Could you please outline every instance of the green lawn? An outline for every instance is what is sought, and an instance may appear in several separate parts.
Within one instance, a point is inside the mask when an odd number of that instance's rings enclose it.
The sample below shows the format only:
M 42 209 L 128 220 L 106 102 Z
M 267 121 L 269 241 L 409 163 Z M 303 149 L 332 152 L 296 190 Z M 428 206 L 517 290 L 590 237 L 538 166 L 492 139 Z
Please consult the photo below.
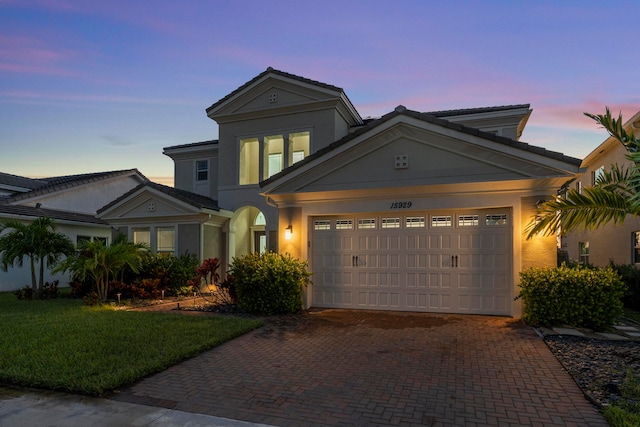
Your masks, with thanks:
M 11 293 L 0 293 L 0 383 L 43 388 L 93 395 L 98 395 L 130 383 L 182 361 L 258 327 L 262 324 L 260 320 L 226 317 L 190 316 L 173 313 L 118 311 L 109 306 L 87 307 L 82 301 L 63 298 L 41 301 L 20 301 Z

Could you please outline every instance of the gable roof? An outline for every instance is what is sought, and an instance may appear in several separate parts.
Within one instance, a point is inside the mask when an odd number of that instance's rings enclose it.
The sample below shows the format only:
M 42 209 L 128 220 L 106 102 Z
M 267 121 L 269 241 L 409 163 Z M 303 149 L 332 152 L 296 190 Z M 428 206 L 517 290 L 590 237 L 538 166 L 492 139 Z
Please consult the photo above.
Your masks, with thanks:
M 325 147 L 319 150 L 302 160 L 294 164 L 265 180 L 260 182 L 260 186 L 264 187 L 288 174 L 321 157 L 365 133 L 369 132 L 398 116 L 406 116 L 467 134 L 475 136 L 511 147 L 529 152 L 572 165 L 579 166 L 582 160 L 559 153 L 508 138 L 500 136 L 439 118 L 431 114 L 408 110 L 403 106 L 398 106 L 395 110 L 359 128 L 355 131 Z
M 98 215 L 121 203 L 123 201 L 145 188 L 149 188 L 160 192 L 170 197 L 190 205 L 198 209 L 206 209 L 218 211 L 220 210 L 217 201 L 206 196 L 184 190 L 182 190 L 156 183 L 151 181 L 148 181 L 137 186 L 128 192 L 101 208 L 97 212 Z
M 622 144 L 612 136 L 609 135 L 606 139 L 593 150 L 583 159 L 582 166 L 586 167 L 603 153 L 610 150 L 615 149 L 625 150 Z M 628 132 L 633 132 L 637 138 L 640 131 L 640 111 L 638 111 L 621 126 Z
M 9 216 L 16 216 L 26 218 L 48 217 L 57 220 L 67 222 L 75 222 L 102 225 L 108 225 L 105 221 L 99 219 L 92 215 L 58 210 L 37 207 L 18 205 L 0 205 L 0 215 Z
M 137 175 L 144 181 L 149 180 L 136 169 L 124 170 L 73 175 L 45 178 L 31 181 L 37 181 L 40 185 L 34 187 L 31 191 L 22 193 L 15 194 L 6 198 L 0 199 L 0 203 L 12 203 L 38 196 L 51 193 L 58 191 L 104 180 L 120 176 Z
M 309 84 L 333 91 L 338 93 L 344 95 L 343 89 L 335 86 L 282 71 L 269 67 L 266 70 L 233 91 L 206 109 L 207 113 L 224 103 L 260 80 L 267 75 L 271 74 Z

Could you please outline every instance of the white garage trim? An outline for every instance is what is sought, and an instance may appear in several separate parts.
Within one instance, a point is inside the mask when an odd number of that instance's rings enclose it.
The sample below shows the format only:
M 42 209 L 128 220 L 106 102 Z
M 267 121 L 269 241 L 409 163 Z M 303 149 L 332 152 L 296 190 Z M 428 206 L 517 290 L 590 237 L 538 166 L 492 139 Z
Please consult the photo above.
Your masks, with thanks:
M 510 208 L 483 210 L 466 210 L 446 212 L 376 213 L 347 216 L 324 216 L 310 218 L 312 288 L 312 306 L 321 307 L 505 315 L 511 315 L 513 295 L 512 276 L 512 216 Z

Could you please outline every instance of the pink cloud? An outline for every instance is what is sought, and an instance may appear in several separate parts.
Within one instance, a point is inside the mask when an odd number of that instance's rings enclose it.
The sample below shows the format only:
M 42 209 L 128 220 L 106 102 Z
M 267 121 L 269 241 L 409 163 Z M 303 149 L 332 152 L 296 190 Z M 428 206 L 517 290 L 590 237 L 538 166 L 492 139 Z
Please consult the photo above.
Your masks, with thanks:
M 0 91 L 0 96 L 19 101 L 35 101 L 40 103 L 63 102 L 93 102 L 116 103 L 163 105 L 193 105 L 195 101 L 186 99 L 147 98 L 118 95 L 104 95 L 98 94 L 94 95 L 88 94 L 54 93 L 9 90 L 7 91 Z

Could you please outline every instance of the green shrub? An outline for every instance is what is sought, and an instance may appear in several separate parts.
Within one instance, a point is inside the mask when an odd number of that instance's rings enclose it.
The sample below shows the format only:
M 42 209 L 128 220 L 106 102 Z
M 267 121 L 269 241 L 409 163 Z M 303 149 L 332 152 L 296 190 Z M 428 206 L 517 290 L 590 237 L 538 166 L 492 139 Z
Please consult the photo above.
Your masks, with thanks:
M 520 292 L 516 299 L 522 298 L 524 302 L 524 312 L 523 319 L 528 323 L 535 325 L 545 325 L 550 326 L 567 324 L 577 327 L 584 327 L 601 330 L 614 324 L 623 312 L 623 305 L 621 299 L 624 293 L 624 286 L 618 274 L 611 268 L 588 268 L 584 267 L 572 268 L 563 266 L 556 268 L 531 268 L 520 273 Z
M 294 313 L 300 310 L 302 306 L 302 286 L 307 286 L 310 274 L 307 269 L 309 263 L 292 258 L 289 254 L 284 255 L 271 252 L 267 252 L 263 254 L 252 253 L 239 257 L 234 258 L 230 270 L 231 274 L 235 283 L 238 304 L 240 308 L 249 313 L 274 314 Z
M 624 282 L 626 286 L 626 290 L 622 300 L 625 307 L 633 310 L 640 311 L 640 270 L 634 265 L 616 264 L 610 261 L 610 267 L 617 271 L 621 278 L 622 282 Z
M 128 270 L 123 273 L 122 277 L 117 278 L 119 281 L 128 285 L 140 288 L 142 281 L 147 280 L 159 280 L 154 287 L 160 292 L 164 290 L 169 295 L 186 295 L 191 289 L 189 282 L 194 276 L 199 263 L 198 259 L 195 255 L 185 254 L 178 256 L 149 254 L 143 259 L 138 273 Z M 142 286 L 142 288 L 148 288 L 148 286 Z
M 41 291 L 37 292 L 33 290 L 32 286 L 25 286 L 21 289 L 15 291 L 14 294 L 19 300 L 31 300 L 36 298 L 41 299 L 54 299 L 58 297 L 59 293 L 59 280 L 56 280 L 52 282 L 45 282 L 43 286 Z

